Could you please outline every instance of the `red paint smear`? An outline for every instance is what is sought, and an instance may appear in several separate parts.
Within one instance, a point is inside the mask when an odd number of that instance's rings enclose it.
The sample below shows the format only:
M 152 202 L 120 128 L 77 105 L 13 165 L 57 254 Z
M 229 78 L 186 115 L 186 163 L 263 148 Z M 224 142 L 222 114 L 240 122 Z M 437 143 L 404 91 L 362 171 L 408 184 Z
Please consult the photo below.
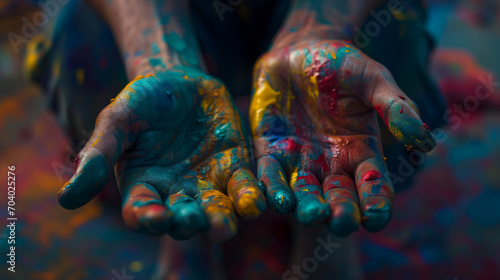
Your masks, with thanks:
M 139 65 L 139 63 L 143 60 L 139 58 L 137 58 L 133 63 L 133 67 L 135 67 Z
M 402 107 L 399 112 L 400 112 L 400 114 L 403 112 L 404 106 L 403 104 Z
M 430 129 L 427 124 L 423 123 L 423 125 L 427 130 L 431 130 Z
M 318 57 L 317 59 L 319 53 L 317 52 L 319 51 L 316 51 L 312 53 L 313 59 L 311 67 L 308 74 L 311 76 L 319 76 L 320 74 L 322 63 L 320 66 L 319 61 Z
M 330 169 L 329 165 L 327 164 L 326 157 L 324 153 L 322 153 L 318 158 L 316 162 L 318 164 L 322 167 L 321 168 L 324 172 L 328 172 Z
M 374 108 L 378 113 L 381 117 L 386 125 L 387 125 L 387 122 L 386 117 L 382 112 L 381 106 L 379 105 L 375 105 Z
M 281 150 L 285 150 L 288 152 L 299 152 L 300 150 L 300 145 L 297 144 L 295 140 L 287 138 L 286 138 L 275 143 L 272 147 L 275 149 Z
M 398 95 L 399 98 L 403 100 L 406 100 L 406 98 L 400 95 Z
M 379 172 L 375 170 L 370 170 L 363 175 L 362 180 L 363 181 L 373 181 L 382 178 L 382 174 Z
M 285 141 L 284 139 L 286 149 L 292 152 L 296 152 L 300 151 L 300 145 L 297 144 L 295 140 L 291 139 L 286 139 Z
M 74 173 L 76 173 L 76 171 L 80 163 L 80 159 L 81 159 L 79 154 L 78 154 L 74 161 Z
M 335 86 L 336 72 L 333 72 L 326 76 L 324 76 L 318 80 L 318 88 L 319 92 L 324 93 L 332 92 L 335 90 Z
M 298 176 L 296 180 L 297 182 L 301 182 L 299 181 L 303 180 L 304 184 L 301 184 L 301 186 L 308 185 L 317 185 L 317 181 L 313 175 L 311 174 L 303 176 Z
M 326 104 L 329 104 L 328 110 L 327 110 L 330 116 L 334 115 L 336 107 L 337 101 L 340 96 L 338 92 L 337 77 L 337 72 L 331 69 L 331 64 L 329 60 L 319 66 L 318 69 L 319 73 L 314 74 L 319 77 L 318 82 L 318 92 L 326 97 Z
M 165 209 L 163 206 L 155 204 L 151 204 L 149 205 L 148 206 L 148 214 L 153 215 L 161 213 L 166 210 Z
M 296 180 L 296 187 L 294 187 L 295 191 L 300 191 L 306 189 L 307 189 L 307 193 L 311 194 L 322 195 L 321 194 L 318 188 L 311 188 L 311 186 L 317 186 L 319 187 L 320 185 L 318 181 L 315 176 L 311 173 L 307 174 L 309 175 L 302 176 L 298 176 Z

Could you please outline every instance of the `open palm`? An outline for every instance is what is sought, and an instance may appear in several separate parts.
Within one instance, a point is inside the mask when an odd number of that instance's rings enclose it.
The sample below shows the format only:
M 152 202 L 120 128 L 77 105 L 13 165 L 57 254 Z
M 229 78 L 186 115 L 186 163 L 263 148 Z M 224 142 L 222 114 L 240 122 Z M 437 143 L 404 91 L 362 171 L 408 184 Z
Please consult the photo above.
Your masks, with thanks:
M 418 149 L 425 152 L 431 150 L 435 144 L 432 134 L 420 120 L 417 107 L 398 87 L 387 69 L 369 58 L 347 41 L 329 41 L 302 42 L 270 51 L 260 58 L 254 70 L 254 93 L 250 110 L 250 120 L 258 167 L 258 177 L 266 187 L 266 197 L 270 207 L 280 213 L 286 213 L 295 209 L 294 215 L 303 225 L 314 226 L 326 222 L 329 229 L 337 235 L 344 236 L 357 229 L 361 222 L 367 230 L 378 231 L 387 225 L 391 216 L 394 196 L 393 189 L 386 167 L 381 146 L 380 134 L 375 111 L 379 113 L 395 137 L 410 149 Z
M 93 135 L 78 157 L 75 174 L 59 194 L 59 201 L 64 208 L 72 209 L 82 206 L 93 198 L 105 186 L 114 167 L 122 197 L 122 213 L 126 224 L 134 230 L 154 234 L 167 233 L 177 239 L 186 239 L 201 231 L 207 230 L 213 240 L 224 240 L 233 236 L 237 230 L 237 221 L 235 212 L 246 218 L 256 218 L 265 208 L 264 197 L 250 168 L 248 144 L 242 131 L 239 115 L 224 85 L 217 80 L 195 69 L 187 68 L 175 68 L 165 72 L 138 78 L 129 84 L 99 115 Z

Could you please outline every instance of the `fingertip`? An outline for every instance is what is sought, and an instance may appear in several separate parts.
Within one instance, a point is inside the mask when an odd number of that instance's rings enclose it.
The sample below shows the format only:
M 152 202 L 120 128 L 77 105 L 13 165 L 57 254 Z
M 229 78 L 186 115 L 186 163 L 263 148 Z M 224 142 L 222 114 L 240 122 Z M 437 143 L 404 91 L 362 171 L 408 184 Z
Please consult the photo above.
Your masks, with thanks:
M 202 192 L 198 199 L 201 207 L 204 211 L 208 218 L 210 227 L 208 231 L 208 237 L 215 241 L 224 241 L 233 237 L 236 235 L 238 226 L 236 215 L 232 201 L 224 194 L 217 190 L 207 190 Z
M 436 141 L 434 136 L 427 125 L 422 122 L 415 114 L 408 114 L 390 113 L 388 124 L 389 129 L 394 136 L 409 150 L 418 150 L 424 152 L 430 152 L 436 145 Z
M 130 224 L 128 225 L 137 231 L 150 234 L 157 235 L 162 234 L 167 232 L 171 229 L 172 225 L 172 221 L 173 215 L 172 211 L 162 204 L 155 202 L 147 202 L 141 205 L 141 202 L 136 202 L 134 207 L 137 207 L 135 214 L 137 221 L 137 225 Z
M 287 214 L 294 210 L 295 200 L 293 193 L 287 188 L 281 187 L 276 187 L 267 192 L 266 193 L 266 199 L 270 207 L 276 212 L 280 214 Z
M 423 126 L 425 130 L 424 134 L 425 133 L 427 137 L 423 141 L 418 143 L 417 146 L 419 149 L 421 151 L 425 153 L 432 151 L 436 146 L 437 144 L 434 134 L 430 131 L 429 127 L 424 123 L 423 122 Z
M 248 187 L 241 190 L 240 191 L 238 196 L 236 200 L 235 207 L 237 214 L 242 217 L 250 220 L 254 219 L 261 215 L 266 209 L 266 203 L 263 195 L 261 191 L 253 187 Z
M 173 222 L 173 226 L 172 230 L 168 233 L 171 237 L 177 240 L 184 240 L 188 239 L 192 237 L 198 233 L 205 231 L 209 229 L 209 223 L 207 218 L 196 201 L 191 201 L 187 202 L 175 204 L 170 207 L 171 211 L 174 213 Z
M 59 191 L 57 194 L 58 203 L 64 208 L 68 210 L 73 210 L 77 208 L 78 207 L 73 207 L 69 200 L 67 198 L 67 194 L 69 190 L 70 184 L 68 181 Z
M 306 226 L 311 227 L 319 226 L 322 223 L 330 216 L 330 212 L 329 205 L 321 197 L 317 196 L 308 196 L 304 197 L 298 201 L 295 213 L 295 215 L 299 222 Z
M 368 196 L 361 201 L 362 209 L 362 219 L 363 227 L 367 230 L 371 232 L 377 232 L 381 230 L 387 226 L 392 216 L 392 204 L 389 198 Z
M 339 237 L 344 237 L 349 235 L 355 231 L 359 230 L 360 220 L 360 213 L 358 205 L 352 202 L 347 200 L 342 202 L 337 202 L 331 207 L 333 212 L 331 217 L 327 223 L 327 227 L 331 233 Z
M 339 237 L 344 237 L 355 231 L 359 228 L 361 218 L 358 203 L 358 199 L 354 183 L 351 177 L 344 175 L 332 174 L 326 178 L 323 184 L 324 197 L 329 204 L 330 208 L 332 214 L 326 224 L 329 231 Z
M 263 194 L 254 176 L 250 170 L 242 168 L 234 173 L 228 183 L 228 194 L 234 204 L 234 207 L 238 215 L 247 219 L 254 219 L 261 215 L 266 210 L 266 202 Z
M 322 223 L 327 220 L 331 213 L 328 204 L 323 197 L 319 181 L 311 171 L 305 170 L 299 170 L 292 174 L 290 182 L 294 193 L 296 204 L 295 212 L 294 213 L 299 222 L 306 226 L 311 227 L 319 226 Z
M 218 242 L 225 241 L 235 236 L 237 232 L 237 221 L 236 217 L 234 213 L 223 213 L 219 212 L 214 214 L 210 216 L 210 228 L 208 232 L 208 237 L 212 240 Z
M 156 235 L 164 233 L 171 229 L 174 214 L 167 206 L 163 204 L 160 196 L 154 187 L 146 183 L 133 183 L 125 186 L 122 190 L 122 216 L 127 226 L 134 231 Z
M 71 210 L 76 209 L 86 204 L 96 196 L 106 185 L 109 179 L 109 172 L 106 160 L 101 155 L 85 160 L 85 161 L 73 177 L 58 193 L 58 202 L 63 208 Z

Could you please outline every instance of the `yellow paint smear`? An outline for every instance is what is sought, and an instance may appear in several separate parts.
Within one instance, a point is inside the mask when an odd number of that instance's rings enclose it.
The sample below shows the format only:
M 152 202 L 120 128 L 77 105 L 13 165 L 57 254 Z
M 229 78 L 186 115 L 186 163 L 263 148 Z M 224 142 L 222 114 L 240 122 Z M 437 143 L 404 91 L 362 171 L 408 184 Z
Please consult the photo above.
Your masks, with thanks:
M 92 143 L 91 147 L 93 147 L 97 144 L 100 139 L 102 135 L 102 132 L 101 132 L 96 140 Z
M 111 103 L 115 102 L 119 95 L 126 91 L 130 92 L 134 92 L 136 91 L 130 88 L 129 88 L 133 83 L 139 80 L 144 78 L 144 76 L 143 75 L 139 75 L 127 84 L 124 88 L 116 97 L 111 99 L 110 102 Z M 153 75 L 154 74 L 149 74 L 145 77 L 149 77 L 149 75 Z
M 263 85 L 258 88 L 257 89 L 252 100 L 249 113 L 252 133 L 255 136 L 257 136 L 257 132 L 258 126 L 264 115 L 270 108 L 271 106 L 275 106 L 279 110 L 281 110 L 281 93 L 278 92 L 272 89 L 266 80 Z
M 293 188 L 298 176 L 298 167 L 295 167 L 294 171 L 292 172 L 290 182 L 290 186 Z

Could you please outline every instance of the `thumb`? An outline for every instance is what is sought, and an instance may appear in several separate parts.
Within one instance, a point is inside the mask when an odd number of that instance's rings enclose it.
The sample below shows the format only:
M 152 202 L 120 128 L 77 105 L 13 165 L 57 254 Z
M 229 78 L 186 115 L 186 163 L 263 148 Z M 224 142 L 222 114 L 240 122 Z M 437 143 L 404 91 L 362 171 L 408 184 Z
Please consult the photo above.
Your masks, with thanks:
M 84 205 L 94 198 L 106 185 L 117 161 L 125 150 L 131 145 L 128 137 L 130 130 L 128 112 L 122 102 L 113 102 L 102 111 L 98 116 L 93 134 L 75 160 L 75 173 L 59 192 L 58 195 L 59 204 L 66 209 L 75 209 Z
M 435 139 L 429 128 L 420 118 L 419 110 L 414 102 L 400 90 L 390 73 L 385 69 L 385 73 L 381 75 L 377 81 L 371 100 L 372 104 L 384 121 L 391 132 L 407 149 L 418 150 L 424 152 L 429 152 L 435 147 L 436 143 Z

